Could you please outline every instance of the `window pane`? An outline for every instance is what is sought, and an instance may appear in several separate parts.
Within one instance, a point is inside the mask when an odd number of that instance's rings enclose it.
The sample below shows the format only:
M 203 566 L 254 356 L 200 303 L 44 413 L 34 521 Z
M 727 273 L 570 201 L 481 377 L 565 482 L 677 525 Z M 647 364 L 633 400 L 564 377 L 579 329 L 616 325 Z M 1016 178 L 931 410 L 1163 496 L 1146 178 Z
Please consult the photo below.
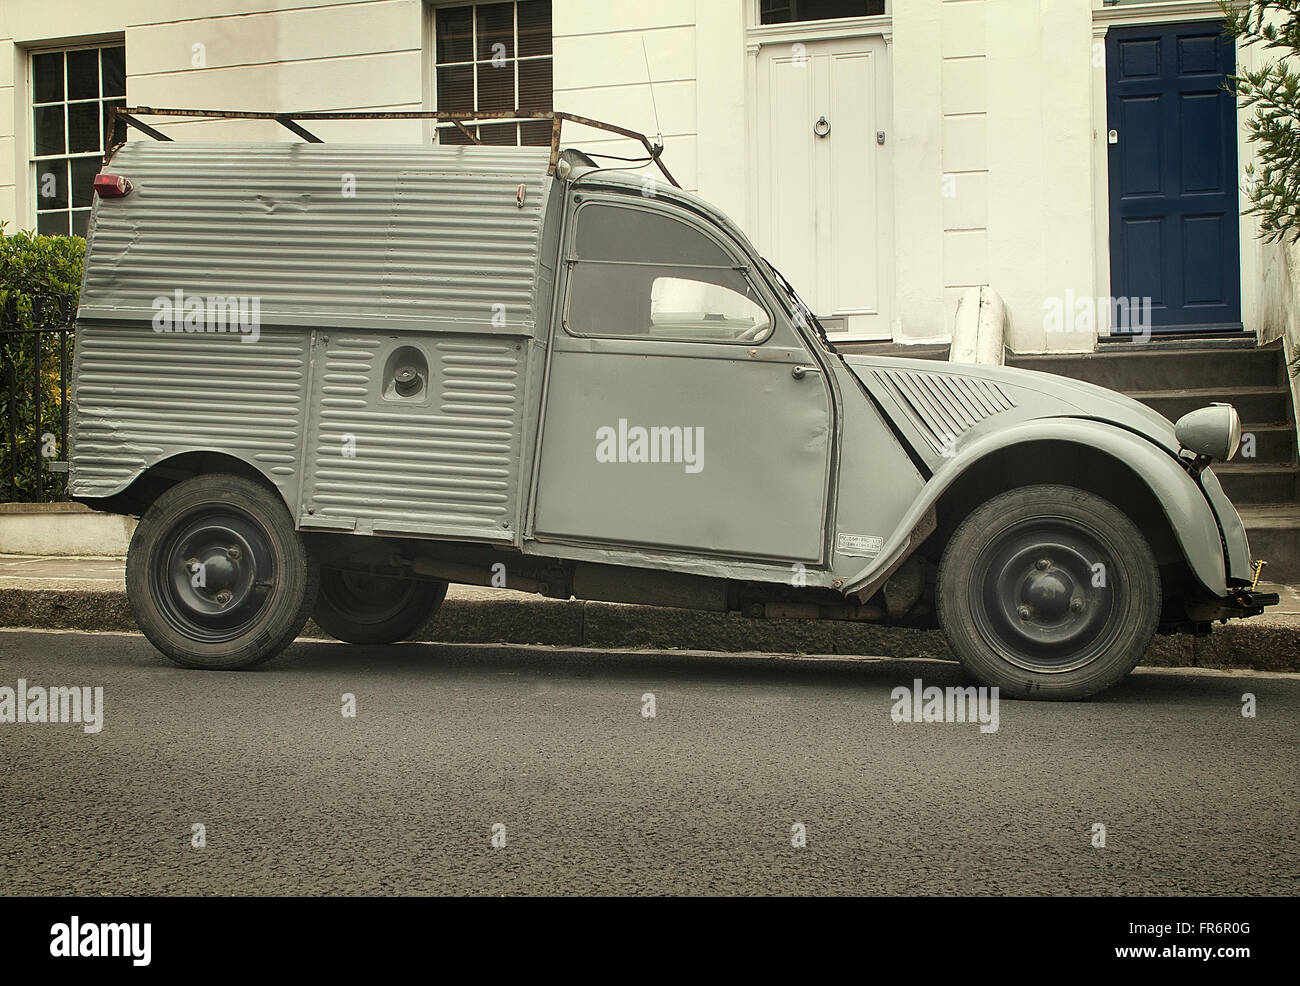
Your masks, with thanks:
M 438 129 L 438 143 L 442 145 L 469 145 L 473 143 L 461 130 L 453 126 Z M 469 128 L 473 133 L 475 128 Z
M 515 61 L 509 61 L 500 67 L 495 67 L 490 63 L 481 63 L 477 64 L 478 80 L 478 110 L 515 110 Z
M 652 280 L 650 292 L 651 335 L 695 340 L 754 341 L 765 336 L 770 322 L 763 307 L 754 299 L 752 290 L 741 274 L 734 273 L 722 284 L 687 275 L 684 271 L 675 276 L 657 276 Z
M 125 64 L 124 47 L 120 46 L 102 49 L 101 53 L 102 73 L 102 93 L 103 97 L 125 96 Z
M 436 46 L 435 59 L 438 64 L 450 62 L 467 62 L 473 60 L 472 48 L 473 10 L 471 6 L 450 8 L 437 8 L 436 13 Z
M 33 101 L 37 103 L 57 101 L 64 98 L 63 52 L 37 54 L 33 56 Z
M 127 125 L 120 119 L 115 122 L 114 131 L 110 143 L 116 145 L 125 142 L 127 138 Z M 106 127 L 109 116 L 112 107 L 125 107 L 125 100 L 112 100 L 104 102 L 104 124 Z
M 37 210 L 42 210 L 68 208 L 68 161 L 64 159 L 60 160 L 39 162 L 36 167 Z
M 477 8 L 478 15 L 477 32 L 477 58 L 482 61 L 491 60 L 494 56 L 501 55 L 507 58 L 513 58 L 515 54 L 514 36 L 514 16 L 513 3 L 480 4 Z M 495 48 L 498 44 L 503 47 Z
M 96 151 L 101 150 L 100 105 L 97 101 L 88 103 L 73 103 L 68 105 L 68 136 L 70 153 L 85 151 Z
M 885 0 L 761 0 L 760 17 L 761 24 L 770 24 L 884 14 Z
M 93 203 L 93 179 L 98 173 L 102 165 L 100 159 L 96 158 L 77 158 L 71 160 L 71 181 L 72 203 L 74 207 L 79 206 L 90 207 Z
M 552 80 L 552 59 L 546 58 L 538 60 L 519 62 L 519 108 L 533 110 L 548 110 L 552 108 L 553 85 Z
M 718 244 L 699 230 L 667 215 L 640 209 L 595 205 L 586 205 L 580 211 L 576 242 L 577 256 L 586 259 L 731 267 L 735 263 Z
M 32 177 L 39 232 L 56 235 L 85 234 L 94 199 L 93 180 L 100 168 L 105 138 L 104 129 L 110 108 L 125 106 L 125 47 L 120 44 L 109 44 L 103 48 L 83 47 L 57 52 L 34 53 L 31 64 L 34 105 L 32 110 L 34 161 Z M 118 124 L 113 130 L 117 143 L 125 141 L 126 125 Z
M 572 270 L 566 327 L 573 333 L 589 335 L 641 336 L 686 341 L 758 341 L 767 336 L 771 323 L 745 277 L 734 270 L 590 263 L 578 263 Z
M 95 98 L 99 97 L 99 66 L 97 49 L 91 49 L 67 52 L 67 60 L 68 100 Z
M 64 129 L 64 106 L 59 105 L 34 108 L 35 152 L 37 156 L 66 153 Z
M 526 0 L 519 3 L 517 12 L 518 24 L 518 47 L 520 56 L 550 54 L 552 51 L 551 0 Z
M 43 235 L 68 235 L 69 229 L 69 220 L 67 211 L 59 211 L 46 213 L 37 213 L 37 233 Z
M 521 124 L 522 138 L 522 144 L 528 146 L 550 146 L 552 135 L 552 121 L 530 121 Z
M 485 124 L 479 127 L 480 139 L 484 145 L 517 146 L 517 124 L 513 123 L 505 124 Z
M 442 67 L 437 68 L 437 110 L 445 112 L 458 112 L 473 110 L 473 65 L 464 66 Z

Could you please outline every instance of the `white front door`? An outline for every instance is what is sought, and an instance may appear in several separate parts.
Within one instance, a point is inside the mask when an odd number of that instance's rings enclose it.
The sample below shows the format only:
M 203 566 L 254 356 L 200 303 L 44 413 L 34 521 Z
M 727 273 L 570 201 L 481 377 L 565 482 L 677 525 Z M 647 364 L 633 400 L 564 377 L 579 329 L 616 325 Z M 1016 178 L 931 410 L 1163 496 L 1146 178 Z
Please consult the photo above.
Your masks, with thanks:
M 892 287 L 892 214 L 888 79 L 885 44 L 880 37 L 764 46 L 758 63 L 758 241 L 762 252 L 782 271 L 826 325 L 832 339 L 890 339 Z

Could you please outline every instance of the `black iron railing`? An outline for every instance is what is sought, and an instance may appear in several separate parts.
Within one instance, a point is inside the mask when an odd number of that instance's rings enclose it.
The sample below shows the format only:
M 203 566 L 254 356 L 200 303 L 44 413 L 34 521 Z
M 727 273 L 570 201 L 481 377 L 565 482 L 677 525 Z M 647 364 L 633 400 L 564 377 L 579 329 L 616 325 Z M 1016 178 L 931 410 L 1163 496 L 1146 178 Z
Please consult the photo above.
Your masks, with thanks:
M 0 502 L 37 502 L 67 499 L 69 399 L 75 304 L 69 297 L 37 297 L 21 310 L 14 298 L 0 309 L 0 410 L 4 420 L 0 432 Z

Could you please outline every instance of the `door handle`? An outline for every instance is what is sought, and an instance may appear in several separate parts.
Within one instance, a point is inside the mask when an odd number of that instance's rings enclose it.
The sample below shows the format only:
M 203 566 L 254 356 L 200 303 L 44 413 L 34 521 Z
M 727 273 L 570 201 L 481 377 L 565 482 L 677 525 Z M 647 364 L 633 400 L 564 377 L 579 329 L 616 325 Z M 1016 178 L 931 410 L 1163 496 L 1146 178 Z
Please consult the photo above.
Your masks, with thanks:
M 824 137 L 829 134 L 831 127 L 829 122 L 823 114 L 814 124 L 813 130 L 816 136 L 820 137 Z
M 804 378 L 806 374 L 813 373 L 821 373 L 821 368 L 813 366 L 795 365 L 792 369 L 791 374 L 794 379 L 799 380 Z

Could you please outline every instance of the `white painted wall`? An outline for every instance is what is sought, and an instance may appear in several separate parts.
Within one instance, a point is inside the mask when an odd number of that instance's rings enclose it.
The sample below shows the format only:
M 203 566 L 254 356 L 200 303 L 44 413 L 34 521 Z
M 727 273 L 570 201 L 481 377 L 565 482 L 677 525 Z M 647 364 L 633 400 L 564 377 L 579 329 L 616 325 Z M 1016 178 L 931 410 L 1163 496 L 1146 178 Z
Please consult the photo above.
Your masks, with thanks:
M 93 512 L 79 504 L 58 503 L 54 504 L 6 504 L 7 510 L 0 512 L 0 554 L 23 555 L 93 557 L 101 556 L 118 557 L 124 556 L 137 523 L 135 518 L 123 515 Z
M 946 122 L 943 117 L 942 76 L 943 59 L 942 36 L 945 5 L 939 0 L 917 0 L 894 5 L 890 51 L 894 97 L 893 120 L 893 155 L 895 227 L 895 340 L 906 342 L 939 341 L 948 339 L 951 329 L 945 326 L 945 283 L 950 272 L 945 254 L 943 171 L 953 160 L 945 161 Z
M 1009 345 L 1020 351 L 1092 349 L 1096 332 L 1050 333 L 1043 326 L 1045 297 L 1108 295 L 1104 68 L 1092 56 L 1106 24 L 1152 16 L 1171 21 L 1215 15 L 1209 0 L 1163 0 L 1104 7 L 1101 0 L 893 0 L 891 16 L 800 28 L 809 38 L 859 31 L 884 38 L 892 86 L 893 250 L 893 336 L 904 343 L 948 340 L 959 296 L 969 287 L 990 284 L 1006 302 Z M 128 103 L 222 108 L 388 110 L 431 108 L 428 0 L 186 0 L 182 17 L 174 0 L 5 0 L 0 7 L 0 219 L 24 228 L 32 223 L 28 168 L 27 50 L 46 44 L 126 38 Z M 758 0 L 662 0 L 615 3 L 604 0 L 553 0 L 554 106 L 655 134 L 655 103 L 666 146 L 665 161 L 683 185 L 718 204 L 748 230 L 754 228 L 754 69 L 761 44 L 785 43 L 796 34 L 757 27 Z M 418 141 L 431 138 L 426 123 L 319 123 L 326 140 Z M 1243 313 L 1248 327 L 1257 327 L 1262 265 L 1250 220 L 1243 220 Z M 296 139 L 277 125 L 177 124 L 167 129 L 192 138 Z M 639 146 L 604 133 L 566 128 L 566 142 L 597 153 L 636 154 Z M 205 67 L 194 67 L 195 44 L 204 45 Z
M 665 146 L 664 160 L 682 187 L 698 191 L 697 52 L 696 0 L 657 0 L 653 3 L 609 3 L 598 0 L 553 0 L 554 108 L 618 124 L 654 137 L 657 131 L 654 108 L 656 103 Z M 633 157 L 645 154 L 639 144 L 604 132 L 565 125 L 566 144 L 594 152 Z M 726 0 L 697 0 L 701 7 L 726 7 Z M 709 16 L 706 29 L 712 29 L 716 18 Z M 653 103 L 647 79 L 653 80 Z
M 1042 0 L 1019 0 L 1014 4 L 987 3 L 986 33 L 989 111 L 987 138 L 989 180 L 988 282 L 1002 295 L 1007 309 L 1009 346 L 1015 351 L 1084 350 L 1093 348 L 1096 332 L 1079 334 L 1047 333 L 1044 328 L 1044 300 L 1073 291 L 1076 297 L 1095 296 L 1091 145 L 1091 12 L 1087 4 Z

